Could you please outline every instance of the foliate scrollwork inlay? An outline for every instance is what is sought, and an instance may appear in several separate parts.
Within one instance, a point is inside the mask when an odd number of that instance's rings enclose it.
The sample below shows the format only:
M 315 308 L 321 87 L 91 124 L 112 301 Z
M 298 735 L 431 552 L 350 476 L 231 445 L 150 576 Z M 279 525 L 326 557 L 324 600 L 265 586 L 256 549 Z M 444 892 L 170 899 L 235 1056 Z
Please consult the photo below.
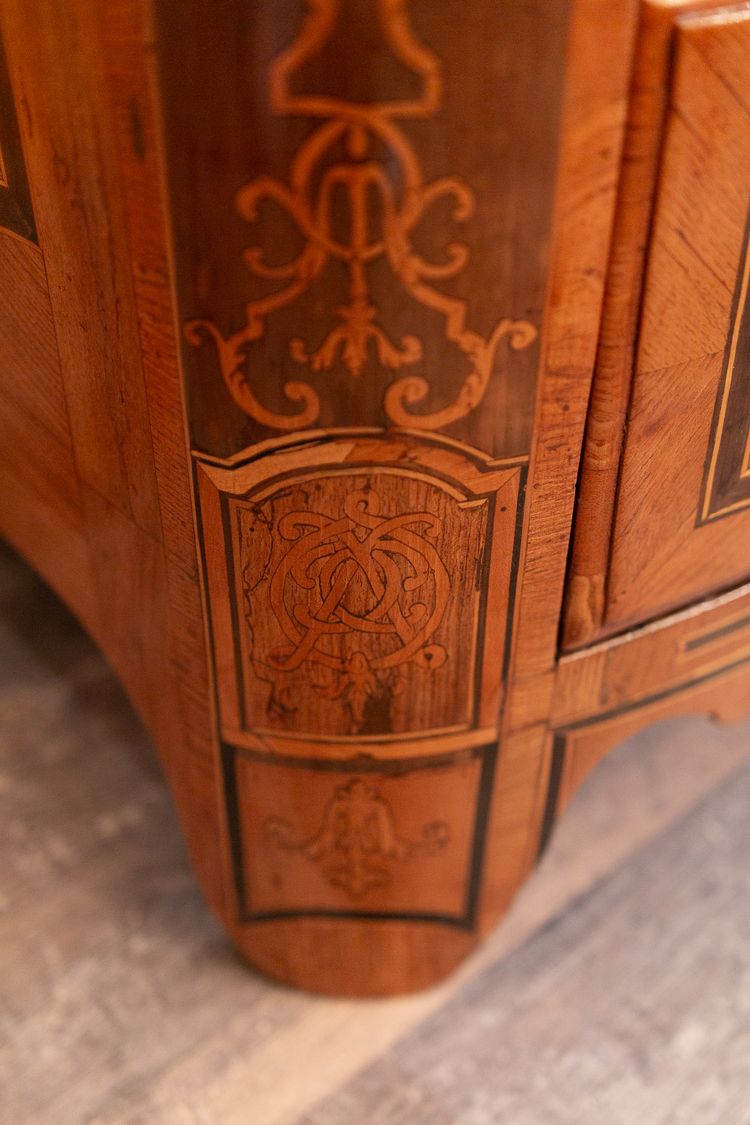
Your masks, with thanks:
M 418 153 L 396 120 L 432 117 L 440 106 L 443 85 L 440 59 L 415 38 L 406 14 L 407 0 L 377 0 L 377 13 L 386 39 L 395 56 L 422 80 L 422 94 L 414 99 L 362 103 L 334 97 L 291 93 L 289 77 L 328 40 L 337 22 L 342 0 L 307 0 L 308 13 L 296 39 L 270 66 L 271 109 L 278 115 L 314 118 L 322 121 L 300 146 L 292 160 L 288 182 L 262 175 L 239 190 L 235 203 L 243 219 L 258 221 L 260 203 L 272 201 L 288 215 L 301 240 L 301 250 L 283 264 L 269 264 L 259 246 L 246 248 L 243 259 L 257 278 L 281 284 L 269 294 L 245 305 L 246 325 L 226 337 L 212 320 L 194 319 L 185 324 L 186 339 L 198 348 L 206 335 L 213 341 L 225 383 L 236 404 L 259 424 L 288 432 L 313 425 L 320 415 L 320 398 L 311 384 L 301 379 L 286 382 L 283 393 L 298 409 L 287 414 L 263 406 L 254 388 L 247 349 L 264 337 L 269 316 L 299 300 L 333 260 L 344 266 L 348 286 L 335 310 L 339 321 L 316 348 L 298 335 L 288 341 L 289 358 L 303 371 L 320 374 L 340 361 L 351 377 L 358 378 L 374 360 L 381 369 L 400 373 L 385 390 L 384 410 L 392 424 L 434 431 L 463 417 L 480 403 L 489 384 L 501 340 L 515 350 L 526 348 L 537 334 L 529 321 L 502 318 L 486 337 L 468 326 L 469 303 L 440 291 L 433 283 L 457 276 L 469 264 L 470 250 L 466 243 L 450 242 L 441 261 L 430 261 L 414 247 L 415 228 L 439 199 L 450 202 L 452 220 L 461 223 L 470 217 L 476 201 L 469 185 L 454 175 L 425 182 Z M 408 298 L 442 316 L 444 337 L 464 357 L 461 384 L 450 405 L 420 414 L 413 409 L 429 397 L 431 386 L 422 374 L 404 371 L 423 359 L 423 342 L 416 330 L 392 338 L 372 294 L 367 271 L 383 261 Z M 347 239 L 337 232 L 335 204 L 343 195 L 348 212 Z
M 435 855 L 448 844 L 450 836 L 448 825 L 442 821 L 433 821 L 423 826 L 420 838 L 413 841 L 399 834 L 392 808 L 374 786 L 359 778 L 354 778 L 336 787 L 325 807 L 319 827 L 311 837 L 298 837 L 292 825 L 278 817 L 269 817 L 264 824 L 264 837 L 283 851 L 300 853 L 321 865 L 328 883 L 342 888 L 351 898 L 358 898 L 369 891 L 389 886 L 392 880 L 394 864 L 414 856 Z

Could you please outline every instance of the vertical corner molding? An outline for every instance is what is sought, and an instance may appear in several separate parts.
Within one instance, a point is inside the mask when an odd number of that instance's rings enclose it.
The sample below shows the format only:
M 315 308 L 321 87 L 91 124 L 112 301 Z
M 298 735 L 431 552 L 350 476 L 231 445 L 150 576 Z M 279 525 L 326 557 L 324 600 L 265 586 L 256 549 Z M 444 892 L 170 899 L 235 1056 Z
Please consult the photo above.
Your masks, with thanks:
M 511 632 L 544 298 L 563 63 L 555 49 L 568 7 L 543 20 L 525 5 L 505 13 L 483 0 L 456 25 L 447 8 L 408 0 L 288 0 L 260 6 L 252 21 L 238 2 L 193 6 L 183 20 L 157 0 L 157 25 L 170 50 L 158 52 L 175 261 L 205 598 L 213 664 L 232 870 L 240 921 L 325 917 L 433 921 L 471 931 L 476 925 Z M 549 39 L 544 71 L 508 80 L 507 66 L 541 34 Z M 475 87 L 468 90 L 464 63 L 488 28 L 496 29 L 498 48 L 476 60 Z M 490 105 L 478 95 L 504 81 L 508 89 Z M 478 113 L 473 142 L 466 144 L 468 114 Z M 206 82 L 213 96 L 199 103 L 194 92 Z M 234 37 L 237 50 L 225 66 L 225 44 Z

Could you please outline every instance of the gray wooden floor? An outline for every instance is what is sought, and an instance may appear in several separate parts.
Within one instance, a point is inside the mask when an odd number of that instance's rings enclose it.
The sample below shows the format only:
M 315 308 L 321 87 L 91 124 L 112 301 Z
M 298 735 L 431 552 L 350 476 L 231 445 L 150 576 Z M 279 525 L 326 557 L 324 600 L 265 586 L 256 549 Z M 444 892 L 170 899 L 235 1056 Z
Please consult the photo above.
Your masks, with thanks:
M 750 723 L 729 729 L 682 719 L 647 732 L 616 751 L 579 793 L 541 866 L 506 920 L 469 964 L 444 985 L 420 996 L 366 1004 L 309 997 L 263 981 L 238 960 L 204 907 L 192 880 L 168 796 L 150 745 L 106 665 L 64 609 L 12 553 L 0 550 L 0 1125 L 194 1125 L 487 1125 L 750 1125 Z

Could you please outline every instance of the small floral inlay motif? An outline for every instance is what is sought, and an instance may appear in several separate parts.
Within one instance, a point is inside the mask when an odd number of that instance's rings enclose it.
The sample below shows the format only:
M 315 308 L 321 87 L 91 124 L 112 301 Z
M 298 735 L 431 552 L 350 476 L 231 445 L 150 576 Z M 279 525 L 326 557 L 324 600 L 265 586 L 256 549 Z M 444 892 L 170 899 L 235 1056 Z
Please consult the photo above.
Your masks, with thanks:
M 447 845 L 450 835 L 447 823 L 435 820 L 422 827 L 420 839 L 410 840 L 399 834 L 391 807 L 375 787 L 360 778 L 354 778 L 336 787 L 324 810 L 321 823 L 315 834 L 307 838 L 298 838 L 292 826 L 283 819 L 272 817 L 265 822 L 264 831 L 266 839 L 285 851 L 296 851 L 321 864 L 326 878 L 332 885 L 340 887 L 352 898 L 358 898 L 371 890 L 388 886 L 392 880 L 393 864 L 413 856 L 435 855 Z

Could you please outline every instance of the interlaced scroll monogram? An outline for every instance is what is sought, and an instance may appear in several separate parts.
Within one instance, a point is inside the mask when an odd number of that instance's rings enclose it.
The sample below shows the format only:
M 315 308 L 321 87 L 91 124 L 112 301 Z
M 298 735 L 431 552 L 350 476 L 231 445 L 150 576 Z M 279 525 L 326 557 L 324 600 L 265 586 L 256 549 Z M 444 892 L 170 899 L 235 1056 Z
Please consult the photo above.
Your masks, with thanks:
M 361 779 L 355 778 L 337 787 L 325 807 L 320 827 L 312 837 L 298 840 L 290 823 L 273 816 L 265 822 L 264 831 L 265 837 L 283 850 L 301 852 L 311 859 L 322 863 L 325 876 L 332 885 L 341 886 L 352 898 L 358 898 L 369 890 L 386 886 L 392 881 L 392 863 L 417 855 L 434 855 L 445 847 L 449 839 L 448 825 L 441 821 L 430 822 L 422 828 L 421 839 L 414 841 L 399 836 L 391 807 L 375 788 Z
M 390 516 L 380 515 L 381 499 L 373 489 L 354 491 L 344 499 L 344 513 L 338 518 L 307 511 L 292 511 L 279 518 L 276 533 L 290 544 L 270 580 L 270 605 L 288 643 L 265 656 L 265 667 L 278 677 L 303 669 L 312 688 L 324 698 L 343 701 L 349 709 L 355 730 L 362 724 L 367 700 L 377 694 L 378 684 L 388 677 L 390 693 L 397 694 L 403 687 L 398 678 L 398 668 L 410 662 L 429 672 L 442 666 L 448 657 L 444 646 L 430 642 L 445 613 L 450 593 L 450 577 L 433 541 L 443 529 L 440 518 L 426 511 Z
M 385 390 L 384 409 L 390 421 L 398 426 L 434 430 L 460 419 L 482 402 L 502 339 L 513 349 L 525 349 L 537 335 L 530 321 L 502 318 L 486 337 L 468 327 L 468 302 L 444 294 L 431 283 L 459 275 L 470 259 L 469 247 L 460 242 L 449 243 L 442 261 L 429 261 L 413 246 L 413 232 L 430 208 L 442 198 L 451 201 L 453 221 L 463 222 L 473 213 L 474 197 L 471 188 L 455 175 L 425 183 L 418 155 L 396 120 L 431 117 L 440 107 L 443 83 L 440 59 L 415 38 L 406 14 L 407 0 L 376 0 L 378 16 L 387 41 L 395 56 L 422 80 L 422 93 L 416 99 L 363 103 L 328 96 L 291 93 L 289 77 L 331 37 L 344 0 L 307 0 L 308 13 L 295 41 L 272 62 L 269 75 L 271 106 L 275 114 L 319 119 L 323 122 L 302 143 L 291 163 L 288 183 L 263 175 L 241 188 L 235 200 L 239 213 L 249 221 L 257 220 L 261 201 L 274 201 L 291 219 L 301 238 L 301 250 L 281 265 L 269 263 L 258 245 L 244 250 L 245 263 L 258 278 L 280 283 L 277 290 L 246 305 L 246 324 L 226 338 L 212 320 L 191 320 L 185 324 L 186 339 L 197 348 L 206 333 L 214 343 L 226 386 L 238 406 L 260 424 L 288 432 L 313 425 L 321 413 L 318 393 L 307 381 L 290 380 L 283 386 L 286 399 L 299 407 L 288 414 L 264 407 L 253 388 L 247 348 L 265 336 L 267 317 L 296 301 L 317 280 L 331 259 L 345 265 L 349 289 L 335 311 L 339 321 L 316 348 L 298 336 L 289 340 L 289 356 L 301 368 L 315 373 L 329 370 L 339 357 L 352 377 L 359 377 L 374 356 L 380 368 L 399 372 L 423 359 L 423 342 L 414 332 L 392 339 L 371 296 L 367 270 L 382 258 L 408 297 L 444 318 L 444 334 L 469 366 L 452 403 L 440 409 L 418 414 L 412 409 L 428 397 L 431 385 L 419 373 L 401 374 Z M 334 213 L 343 192 L 348 212 L 348 240 L 335 234 Z

